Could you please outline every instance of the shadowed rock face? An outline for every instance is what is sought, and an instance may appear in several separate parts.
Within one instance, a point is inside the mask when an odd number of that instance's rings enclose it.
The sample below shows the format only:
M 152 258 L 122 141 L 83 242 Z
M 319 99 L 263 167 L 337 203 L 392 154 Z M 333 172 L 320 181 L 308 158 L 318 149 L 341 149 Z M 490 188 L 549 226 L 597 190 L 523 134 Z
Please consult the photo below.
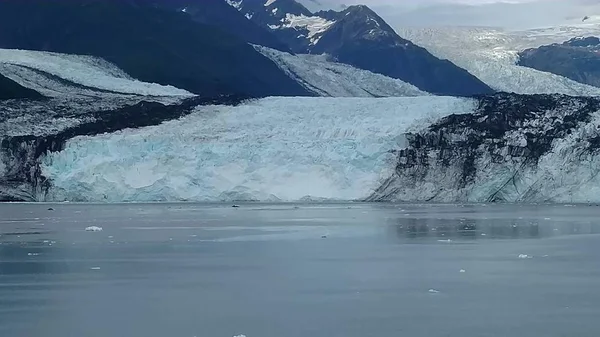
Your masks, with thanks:
M 312 94 L 286 75 L 270 60 L 259 53 L 244 40 L 218 28 L 197 21 L 190 14 L 153 5 L 151 1 L 131 0 L 71 0 L 57 1 L 35 0 L 2 0 L 0 6 L 0 48 L 22 49 L 58 52 L 72 54 L 98 56 L 114 64 L 133 77 L 142 81 L 174 86 L 201 95 L 237 94 L 255 97 L 274 96 L 304 96 Z
M 596 37 L 587 37 L 585 38 L 575 38 L 560 44 L 553 44 L 525 50 L 519 54 L 519 59 L 518 64 L 520 65 L 566 77 L 575 81 L 593 86 L 600 87 L 600 39 Z
M 35 91 L 24 87 L 10 79 L 4 76 L 0 75 L 0 100 L 15 99 L 39 99 L 43 97 L 42 95 Z M 0 104 L 2 104 L 1 100 Z
M 397 151 L 398 161 L 395 173 L 368 199 L 374 201 L 402 200 L 407 201 L 478 201 L 483 202 L 506 201 L 553 201 L 552 193 L 562 188 L 578 188 L 571 186 L 564 187 L 558 180 L 565 179 L 553 166 L 552 160 L 564 160 L 565 170 L 572 166 L 579 167 L 582 160 L 595 160 L 600 146 L 596 115 L 600 108 L 600 100 L 592 97 L 573 97 L 561 95 L 520 95 L 503 93 L 477 98 L 479 103 L 475 114 L 450 115 L 420 132 L 407 134 L 407 147 Z M 593 170 L 589 174 L 594 180 L 596 174 Z M 559 151 L 564 151 L 568 156 L 561 156 Z M 587 178 L 581 176 L 579 184 Z
M 30 114 L 40 114 L 42 119 L 47 119 L 50 126 L 54 120 L 56 125 L 50 130 L 39 132 L 33 132 L 34 125 L 30 126 L 31 132 L 12 135 L 0 135 L 0 201 L 42 201 L 52 183 L 43 176 L 40 167 L 41 160 L 47 153 L 61 151 L 69 139 L 78 136 L 91 136 L 103 133 L 109 133 L 128 128 L 135 128 L 159 124 L 165 121 L 175 119 L 190 113 L 198 105 L 224 104 L 233 105 L 238 104 L 248 97 L 236 96 L 223 96 L 214 98 L 200 97 L 193 97 L 174 104 L 166 104 L 157 102 L 141 101 L 135 104 L 107 110 L 101 110 L 78 113 L 76 104 L 60 109 L 60 103 L 49 100 L 45 103 L 35 103 L 35 107 L 27 102 L 21 100 L 3 101 L 3 108 L 9 110 L 16 107 L 21 109 L 26 108 Z M 0 114 L 0 124 L 10 123 L 11 116 Z M 27 130 L 27 124 L 20 127 Z M 36 123 L 45 123 L 37 119 Z
M 468 96 L 478 94 L 489 94 L 494 92 L 491 88 L 470 73 L 448 61 L 438 59 L 426 50 L 399 36 L 381 17 L 364 5 L 349 6 L 344 11 L 322 11 L 313 14 L 294 0 L 277 0 L 266 6 L 264 0 L 229 0 L 244 14 L 257 24 L 270 31 L 297 53 L 321 54 L 326 53 L 339 62 L 408 82 L 425 91 L 441 95 Z

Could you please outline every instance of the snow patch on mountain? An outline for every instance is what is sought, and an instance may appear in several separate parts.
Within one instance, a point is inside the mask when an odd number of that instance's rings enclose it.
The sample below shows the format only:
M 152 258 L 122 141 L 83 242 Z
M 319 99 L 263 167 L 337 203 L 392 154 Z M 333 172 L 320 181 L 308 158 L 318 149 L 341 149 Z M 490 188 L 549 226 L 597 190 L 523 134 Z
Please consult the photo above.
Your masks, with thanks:
M 424 47 L 437 57 L 449 60 L 468 71 L 496 90 L 522 94 L 557 93 L 573 95 L 600 95 L 600 89 L 595 87 L 579 83 L 561 76 L 521 66 L 516 65 L 518 52 L 530 47 L 538 47 L 551 41 L 562 42 L 568 37 L 578 36 L 585 30 L 580 27 L 547 28 L 524 31 L 506 31 L 488 28 L 458 27 L 446 27 L 442 28 L 395 28 L 400 35 Z
M 241 5 L 243 0 L 225 0 L 229 5 L 239 10 L 241 10 Z
M 65 150 L 51 154 L 44 159 L 43 172 L 53 183 L 49 197 L 54 200 L 105 201 L 147 201 L 170 200 L 211 201 L 242 200 L 274 200 L 293 201 L 311 199 L 351 200 L 365 198 L 390 174 L 395 165 L 395 155 L 389 151 L 403 144 L 403 132 L 420 129 L 442 116 L 467 113 L 474 110 L 474 100 L 446 97 L 406 97 L 396 98 L 267 98 L 235 107 L 227 106 L 200 107 L 192 115 L 155 126 L 89 137 L 77 137 L 68 141 Z
M 279 29 L 292 28 L 297 29 L 299 28 L 308 30 L 308 35 L 306 36 L 309 40 L 311 45 L 317 44 L 322 34 L 326 32 L 336 21 L 332 21 L 316 16 L 294 15 L 295 14 L 286 13 L 286 17 L 281 19 L 281 24 L 277 25 L 268 25 L 272 29 Z
M 0 73 L 22 85 L 49 95 L 54 96 L 60 92 L 69 93 L 62 88 L 55 88 L 66 85 L 60 83 L 61 79 L 78 85 L 116 93 L 152 96 L 193 96 L 189 92 L 175 87 L 143 82 L 132 78 L 114 65 L 98 57 L 74 55 L 26 50 L 0 49 Z
M 429 94 L 403 81 L 357 68 L 344 64 L 328 61 L 327 55 L 316 55 L 300 54 L 294 55 L 273 49 L 260 46 L 254 46 L 258 51 L 272 60 L 287 74 L 308 89 L 322 96 L 341 97 L 376 97 L 423 96 Z

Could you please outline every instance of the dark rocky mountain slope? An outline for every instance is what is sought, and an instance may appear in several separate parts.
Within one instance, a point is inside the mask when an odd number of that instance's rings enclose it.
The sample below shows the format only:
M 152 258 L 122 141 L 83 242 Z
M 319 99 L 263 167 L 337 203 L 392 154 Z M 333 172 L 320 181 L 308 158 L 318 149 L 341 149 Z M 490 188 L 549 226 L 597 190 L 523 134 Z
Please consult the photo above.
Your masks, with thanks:
M 395 172 L 368 200 L 382 201 L 496 202 L 586 202 L 598 200 L 594 190 L 585 187 L 598 184 L 598 163 L 600 159 L 600 122 L 596 113 L 600 110 L 600 99 L 593 97 L 575 97 L 563 95 L 522 95 L 501 93 L 478 98 L 478 107 L 474 113 L 448 116 L 421 131 L 406 135 L 407 147 L 397 150 L 398 160 Z
M 575 38 L 560 44 L 553 44 L 525 50 L 520 53 L 518 63 L 520 65 L 566 77 L 575 81 L 593 86 L 600 87 L 600 39 L 597 37 L 587 37 L 583 38 Z

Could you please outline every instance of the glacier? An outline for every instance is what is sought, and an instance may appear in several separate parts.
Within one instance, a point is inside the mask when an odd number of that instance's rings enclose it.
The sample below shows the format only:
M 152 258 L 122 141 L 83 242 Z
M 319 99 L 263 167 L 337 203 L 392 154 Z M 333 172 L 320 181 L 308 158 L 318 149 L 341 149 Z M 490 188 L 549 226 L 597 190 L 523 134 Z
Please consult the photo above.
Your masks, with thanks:
M 112 133 L 71 138 L 60 151 L 50 153 L 42 159 L 41 171 L 53 184 L 47 194 L 38 196 L 38 200 L 118 202 L 127 201 L 224 201 L 243 200 L 266 201 L 339 200 L 361 200 L 373 193 L 392 172 L 396 164 L 394 150 L 404 145 L 404 132 L 416 132 L 446 115 L 472 113 L 476 103 L 475 99 L 425 96 L 392 98 L 265 98 L 233 107 L 221 105 L 198 107 L 192 114 L 154 126 L 123 130 Z
M 98 57 L 82 55 L 76 55 L 37 51 L 10 49 L 0 49 L 0 73 L 14 81 L 28 88 L 35 90 L 48 97 L 78 96 L 91 96 L 106 95 L 107 93 L 133 95 L 152 96 L 174 96 L 189 97 L 194 95 L 188 91 L 170 86 L 144 82 L 134 79 L 113 64 Z
M 298 54 L 294 55 L 266 47 L 255 45 L 255 49 L 276 63 L 286 74 L 309 90 L 321 96 L 330 97 L 390 97 L 413 96 L 424 96 L 429 94 L 406 82 L 336 62 L 329 61 L 327 55 Z
M 519 31 L 511 31 L 494 28 L 478 27 L 436 27 L 432 28 L 394 27 L 399 35 L 425 48 L 439 58 L 447 59 L 470 72 L 492 88 L 499 91 L 521 94 L 551 94 L 555 93 L 579 96 L 600 96 L 600 88 L 582 84 L 564 77 L 522 66 L 516 64 L 519 52 L 528 48 L 532 48 L 551 43 L 563 42 L 571 38 L 584 35 L 597 35 L 600 31 L 595 24 L 586 24 L 570 26 L 541 28 Z

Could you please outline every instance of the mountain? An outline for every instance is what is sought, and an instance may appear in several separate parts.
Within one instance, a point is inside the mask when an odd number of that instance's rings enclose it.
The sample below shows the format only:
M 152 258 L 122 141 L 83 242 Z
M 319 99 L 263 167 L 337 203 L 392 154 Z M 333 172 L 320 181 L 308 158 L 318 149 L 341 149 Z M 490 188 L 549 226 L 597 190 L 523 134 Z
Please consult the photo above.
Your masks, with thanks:
M 519 53 L 518 65 L 519 65 L 562 76 L 584 84 L 600 87 L 600 39 L 597 37 L 576 37 L 563 43 L 546 45 L 535 48 L 527 49 Z
M 364 5 L 350 6 L 339 12 L 330 10 L 313 13 L 294 0 L 278 0 L 274 1 L 254 0 L 227 0 L 231 5 L 239 10 L 248 18 L 266 29 L 270 30 L 295 53 L 318 54 L 326 53 L 337 61 L 410 83 L 422 90 L 435 94 L 464 96 L 494 92 L 488 86 L 465 70 L 446 60 L 441 60 L 432 55 L 426 50 L 401 37 L 374 12 Z
M 24 49 L 97 56 L 115 64 L 124 71 L 139 80 L 173 86 L 203 95 L 237 94 L 258 97 L 277 95 L 303 96 L 312 94 L 287 76 L 271 61 L 259 53 L 245 41 L 215 27 L 196 22 L 190 15 L 180 11 L 165 10 L 148 2 L 107 0 L 75 0 L 55 1 L 33 0 L 2 0 L 0 4 L 0 48 Z
M 278 40 L 275 36 L 252 21 L 247 19 L 237 10 L 223 0 L 150 0 L 129 0 L 137 3 L 142 6 L 150 3 L 159 8 L 169 9 L 187 14 L 196 22 L 216 27 L 237 37 L 242 40 L 253 44 L 260 45 L 282 51 L 290 51 L 286 44 Z

